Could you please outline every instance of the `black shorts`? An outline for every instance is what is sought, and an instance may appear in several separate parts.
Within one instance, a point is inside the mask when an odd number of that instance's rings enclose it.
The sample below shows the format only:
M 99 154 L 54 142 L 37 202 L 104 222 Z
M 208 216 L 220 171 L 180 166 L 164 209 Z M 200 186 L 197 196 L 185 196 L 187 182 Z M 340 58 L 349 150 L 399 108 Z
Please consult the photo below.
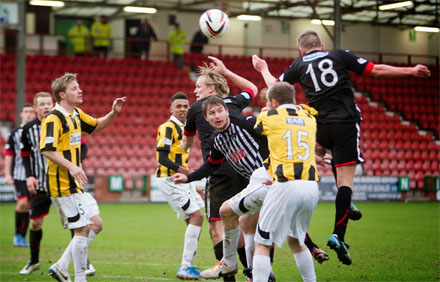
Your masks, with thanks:
M 108 49 L 108 47 L 104 46 L 96 47 L 95 45 L 94 50 L 97 51 L 105 51 L 105 53 Z
M 225 202 L 242 190 L 248 185 L 249 181 L 240 175 L 232 169 L 228 163 L 229 168 L 225 170 L 230 172 L 227 174 L 220 174 L 216 173 L 210 176 L 206 186 L 205 193 L 205 204 L 206 216 L 208 220 L 221 220 L 219 210 L 224 201 Z
M 361 153 L 360 144 L 360 122 L 347 122 L 345 123 L 330 123 L 328 124 L 318 123 L 317 130 L 317 142 L 324 148 L 331 150 L 333 162 L 336 167 L 353 164 L 362 163 L 364 160 Z
M 26 181 L 16 180 L 14 180 L 14 184 L 16 193 L 16 200 L 24 199 L 25 198 L 29 199 L 29 193 L 27 189 L 27 186 Z
M 49 214 L 49 211 L 51 203 L 50 197 L 46 196 L 48 195 L 44 193 L 39 193 L 35 194 L 30 194 L 30 209 L 29 213 L 31 219 L 36 219 L 44 217 Z

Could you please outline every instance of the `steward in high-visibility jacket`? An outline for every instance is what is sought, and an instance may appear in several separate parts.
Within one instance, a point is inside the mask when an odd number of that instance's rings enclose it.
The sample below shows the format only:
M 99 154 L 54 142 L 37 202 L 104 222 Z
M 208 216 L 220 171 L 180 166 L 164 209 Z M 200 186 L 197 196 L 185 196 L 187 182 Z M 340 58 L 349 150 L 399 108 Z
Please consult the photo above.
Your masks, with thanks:
M 83 24 L 82 20 L 77 20 L 76 25 L 71 28 L 68 33 L 69 38 L 73 44 L 74 50 L 75 55 L 80 56 L 81 56 L 88 53 L 90 49 L 89 44 L 89 40 L 90 32 L 88 28 Z

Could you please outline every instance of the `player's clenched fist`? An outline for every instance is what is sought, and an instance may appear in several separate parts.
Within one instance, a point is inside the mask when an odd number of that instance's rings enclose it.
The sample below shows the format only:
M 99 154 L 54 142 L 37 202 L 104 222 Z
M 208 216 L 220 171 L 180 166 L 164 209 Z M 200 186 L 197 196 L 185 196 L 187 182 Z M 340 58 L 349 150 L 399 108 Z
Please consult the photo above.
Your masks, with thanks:
M 186 183 L 188 179 L 187 176 L 181 173 L 177 173 L 171 177 L 175 184 L 177 184 Z

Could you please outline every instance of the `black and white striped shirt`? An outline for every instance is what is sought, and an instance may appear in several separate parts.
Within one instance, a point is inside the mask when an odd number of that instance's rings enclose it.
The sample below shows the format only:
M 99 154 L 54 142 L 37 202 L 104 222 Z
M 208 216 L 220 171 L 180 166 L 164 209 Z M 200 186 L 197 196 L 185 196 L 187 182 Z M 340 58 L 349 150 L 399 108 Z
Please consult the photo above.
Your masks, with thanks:
M 26 173 L 26 177 L 34 176 L 37 179 L 39 186 L 35 188 L 39 192 L 47 193 L 47 186 L 46 169 L 47 165 L 46 158 L 41 154 L 39 148 L 40 148 L 41 120 L 36 119 L 23 126 L 23 130 L 21 140 L 22 147 L 21 151 L 21 155 L 23 159 L 23 165 L 25 169 Z
M 262 166 L 265 159 L 268 155 L 267 139 L 257 135 L 253 128 L 257 119 L 253 116 L 239 116 L 241 117 L 230 116 L 230 126 L 223 132 L 216 132 L 214 136 L 213 142 L 210 154 L 209 161 L 214 164 L 223 161 L 223 158 L 226 158 L 233 168 L 245 178 L 250 179 L 250 177 L 254 171 Z
M 5 145 L 4 155 L 9 155 L 13 157 L 12 167 L 11 170 L 13 179 L 19 181 L 26 181 L 26 177 L 24 168 L 22 162 L 22 158 L 20 154 L 22 127 L 20 127 L 13 130 L 8 137 L 8 141 Z

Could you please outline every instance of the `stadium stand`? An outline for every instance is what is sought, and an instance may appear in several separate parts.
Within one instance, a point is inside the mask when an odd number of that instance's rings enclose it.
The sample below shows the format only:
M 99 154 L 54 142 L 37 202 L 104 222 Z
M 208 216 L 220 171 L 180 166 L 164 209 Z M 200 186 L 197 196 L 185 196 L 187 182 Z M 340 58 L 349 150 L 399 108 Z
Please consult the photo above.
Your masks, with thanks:
M 144 61 L 133 59 L 104 59 L 84 57 L 69 58 L 65 57 L 36 55 L 26 57 L 27 76 L 26 101 L 30 102 L 34 94 L 40 91 L 50 91 L 50 82 L 64 72 L 78 73 L 79 84 L 83 86 L 85 104 L 81 108 L 97 117 L 106 114 L 110 105 L 115 97 L 127 96 L 127 102 L 122 113 L 106 131 L 95 135 L 87 136 L 85 140 L 89 146 L 89 155 L 84 164 L 87 175 L 123 174 L 131 188 L 131 177 L 135 175 L 153 174 L 157 166 L 155 154 L 156 131 L 158 126 L 169 117 L 169 99 L 176 91 L 184 91 L 190 98 L 190 102 L 194 102 L 194 82 L 190 80 L 187 72 L 175 70 L 170 62 L 154 61 Z M 438 66 L 429 66 L 433 76 L 428 79 L 379 79 L 352 75 L 353 86 L 362 94 L 357 94 L 356 101 L 363 114 L 361 146 L 366 160 L 363 166 L 363 174 L 369 176 L 409 176 L 411 180 L 410 185 L 412 189 L 422 189 L 424 176 L 439 175 L 440 146 L 434 142 L 439 139 L 439 73 Z M 15 57 L 9 54 L 0 55 L 1 110 L 0 119 L 15 122 Z M 259 74 L 253 70 L 250 56 L 225 55 L 220 57 L 230 69 L 254 82 L 259 89 L 266 87 Z M 292 62 L 291 58 L 266 58 L 274 74 L 278 75 Z M 205 54 L 184 54 L 185 64 L 201 65 L 207 61 Z M 191 149 L 190 166 L 195 167 L 203 162 L 197 137 L 195 147 Z M 299 85 L 295 85 L 297 103 L 307 103 L 304 93 Z M 320 169 L 320 175 L 332 175 L 331 169 Z M 253 106 L 260 107 L 265 105 L 257 98 Z M 3 155 L 0 160 L 0 169 L 3 169 Z M 230 93 L 238 93 L 238 89 L 233 87 Z M 0 145 L 4 146 L 4 140 L 0 138 Z

